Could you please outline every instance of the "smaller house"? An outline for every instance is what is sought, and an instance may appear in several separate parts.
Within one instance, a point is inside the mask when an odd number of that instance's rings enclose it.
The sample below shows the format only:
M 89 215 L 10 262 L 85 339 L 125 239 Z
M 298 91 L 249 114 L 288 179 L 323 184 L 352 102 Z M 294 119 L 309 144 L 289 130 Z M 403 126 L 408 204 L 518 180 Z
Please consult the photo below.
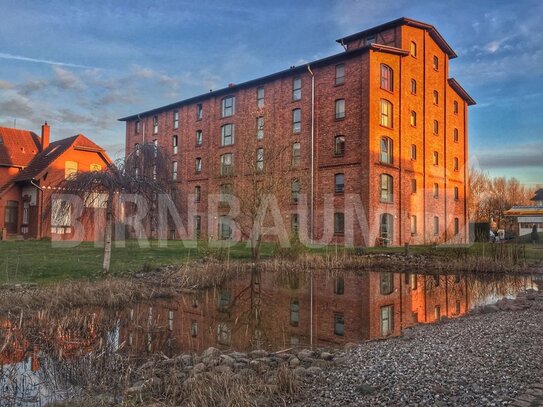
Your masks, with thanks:
M 534 225 L 536 226 L 538 231 L 543 231 L 543 189 L 536 190 L 535 196 L 530 200 L 535 202 L 533 206 L 513 206 L 512 208 L 505 212 L 505 216 L 513 219 L 518 236 L 528 235 L 532 232 Z
M 72 137 L 50 142 L 50 127 L 46 122 L 42 127 L 41 138 L 31 131 L 0 127 L 0 228 L 3 237 L 24 238 L 40 238 L 45 237 L 68 238 L 73 234 L 70 219 L 52 219 L 50 208 L 54 207 L 55 202 L 51 202 L 52 195 L 59 192 L 58 184 L 74 173 L 80 171 L 98 171 L 112 163 L 104 150 L 81 133 Z M 84 240 L 95 240 L 94 222 L 90 221 L 85 222 Z

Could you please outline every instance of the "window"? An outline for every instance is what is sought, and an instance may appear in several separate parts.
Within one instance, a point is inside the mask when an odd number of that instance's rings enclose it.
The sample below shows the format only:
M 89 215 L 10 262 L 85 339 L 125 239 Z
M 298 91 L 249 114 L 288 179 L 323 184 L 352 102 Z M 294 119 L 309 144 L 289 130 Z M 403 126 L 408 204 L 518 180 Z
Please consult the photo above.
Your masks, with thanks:
M 437 56 L 433 56 L 433 67 L 436 71 L 437 70 L 439 69 L 439 60 Z
M 394 202 L 393 201 L 393 179 L 391 175 L 387 174 L 381 174 L 380 177 L 380 187 L 381 185 L 380 198 L 381 202 L 390 203 Z
M 441 312 L 440 307 L 438 304 L 434 309 L 434 316 L 436 321 L 440 321 L 441 317 Z
M 154 152 L 154 156 L 156 159 L 158 152 L 158 141 L 157 139 L 153 139 Z
M 179 113 L 178 111 L 174 111 L 173 114 L 173 127 L 174 129 L 178 129 L 179 125 Z
M 178 179 L 178 163 L 179 162 L 176 161 L 172 162 L 172 180 L 174 180 L 174 181 Z
M 458 100 L 457 102 L 456 99 L 453 103 L 453 110 L 454 114 L 458 114 L 459 110 Z
M 393 285 L 393 273 L 389 272 L 380 272 L 380 294 L 383 295 L 387 295 L 391 294 L 394 290 Z
M 301 156 L 301 149 L 299 141 L 292 144 L 292 168 L 296 168 L 300 166 Z
M 345 322 L 344 315 L 342 314 L 335 314 L 334 317 L 334 334 L 338 336 L 344 336 L 345 328 Z
M 264 117 L 260 116 L 261 117 L 257 117 L 256 122 L 257 132 L 256 137 L 257 135 L 257 139 L 263 139 L 264 137 Z
M 71 206 L 70 202 L 59 199 L 52 199 L 51 216 L 51 232 L 61 234 L 70 232 L 71 226 Z M 17 231 L 18 209 L 18 201 L 7 201 L 5 209 L 4 218 L 7 230 L 14 233 Z
M 345 153 L 345 137 L 340 135 L 335 137 L 334 146 L 334 155 L 337 156 L 343 156 Z
M 293 179 L 291 183 L 291 192 L 292 202 L 294 203 L 298 203 L 299 200 L 301 187 L 300 182 L 298 179 Z
M 292 98 L 294 101 L 302 99 L 301 98 L 301 78 L 297 77 L 298 78 L 294 78 L 292 84 Z
M 231 204 L 232 198 L 232 185 L 230 184 L 221 184 L 219 187 L 219 204 L 222 206 L 228 206 Z
M 379 159 L 381 163 L 390 164 L 392 164 L 392 148 L 393 144 L 391 139 L 387 137 L 383 137 L 381 138 L 380 147 L 380 157 Z
M 290 322 L 291 326 L 298 326 L 299 322 L 299 309 L 300 311 L 299 303 L 298 299 L 292 299 L 290 305 Z
M 438 153 L 439 152 L 435 151 L 433 153 L 433 165 L 437 166 L 439 163 L 439 158 Z
M 415 79 L 411 79 L 411 92 L 414 96 L 417 92 L 417 83 Z
M 335 187 L 334 192 L 337 193 L 344 193 L 345 189 L 344 180 L 344 174 L 342 173 L 337 173 L 339 174 L 335 174 Z
M 203 135 L 202 130 L 197 130 L 196 133 L 196 146 L 201 146 L 203 141 Z
M 440 104 L 439 103 L 439 94 L 437 90 L 434 90 L 433 93 L 433 103 L 436 105 Z
M 454 199 L 456 202 L 459 198 L 459 189 L 458 187 L 454 187 Z
M 292 112 L 292 128 L 294 133 L 299 133 L 301 130 L 301 109 L 297 108 L 299 109 L 294 109 Z
M 455 304 L 455 314 L 458 315 L 461 313 L 461 303 L 458 299 Z
M 172 138 L 173 155 L 178 153 L 178 136 L 174 135 Z
M 454 218 L 454 235 L 458 235 L 459 233 L 459 218 Z
M 172 310 L 169 310 L 168 313 L 168 330 L 173 331 L 173 327 L 174 313 Z
M 135 123 L 135 134 L 141 133 L 140 132 L 141 124 L 140 120 L 137 120 Z
M 221 113 L 222 117 L 227 117 L 232 116 L 235 112 L 235 97 L 233 96 L 229 96 L 222 99 L 221 107 Z
M 434 120 L 433 123 L 433 132 L 436 136 L 439 132 L 439 122 L 436 120 Z
M 382 64 L 380 66 L 380 87 L 385 90 L 393 92 L 393 70 L 388 65 Z
M 299 219 L 298 214 L 293 214 L 291 217 L 291 230 L 294 234 L 298 234 L 299 228 Z
M 385 244 L 386 243 L 392 242 L 393 238 L 393 217 L 391 214 L 385 213 L 380 216 L 380 238 L 384 240 Z
M 392 128 L 393 124 L 393 120 L 392 113 L 393 115 L 392 105 L 388 100 L 382 99 L 381 98 L 380 105 L 380 124 L 383 126 L 387 127 Z
M 417 149 L 415 144 L 412 144 L 411 147 L 411 160 L 416 160 L 417 156 Z
M 257 88 L 257 106 L 258 108 L 262 108 L 264 107 L 265 97 L 265 91 L 263 86 Z
M 197 337 L 198 331 L 198 325 L 197 321 L 193 320 L 191 320 L 191 336 L 193 337 Z
M 196 109 L 196 120 L 202 120 L 203 114 L 203 105 L 201 104 L 197 104 Z
M 417 116 L 415 111 L 411 111 L 410 116 L 410 122 L 411 126 L 416 126 L 417 120 Z
M 219 219 L 219 239 L 224 240 L 231 240 L 232 238 L 232 228 L 231 226 L 232 220 L 230 217 L 226 216 L 221 216 Z
M 414 195 L 417 191 L 417 183 L 416 179 L 412 179 L 411 182 L 411 191 Z
M 158 132 L 158 116 L 153 116 L 153 134 L 157 134 Z
M 440 276 L 437 274 L 436 274 L 432 277 L 434 277 L 434 286 L 436 287 L 440 286 Z
M 459 139 L 459 135 L 458 130 L 457 128 L 454 128 L 453 133 L 453 141 L 456 143 L 458 143 Z
M 335 83 L 336 85 L 340 85 L 344 83 L 345 81 L 345 65 L 343 64 L 337 64 L 335 68 Z
M 256 169 L 258 172 L 262 172 L 264 169 L 264 148 L 257 148 L 256 155 Z
M 380 308 L 380 316 L 381 336 L 383 337 L 390 336 L 393 332 L 393 305 L 385 306 Z
M 195 186 L 194 189 L 194 202 L 199 203 L 201 199 L 201 186 Z
M 340 235 L 344 233 L 344 213 L 334 213 L 334 233 Z
M 334 294 L 339 295 L 343 295 L 344 293 L 344 278 L 341 276 L 340 276 L 336 278 L 334 282 Z
M 335 101 L 335 118 L 336 120 L 340 120 L 345 118 L 345 100 L 343 99 L 339 99 Z
M 195 160 L 195 171 L 196 173 L 200 173 L 202 169 L 202 158 L 198 157 Z
M 410 228 L 412 236 L 417 234 L 417 219 L 416 215 L 412 215 L 411 218 L 411 223 Z
M 68 179 L 73 176 L 78 172 L 78 163 L 74 161 L 65 161 L 65 179 Z
M 233 157 L 232 153 L 227 153 L 220 156 L 220 175 L 223 176 L 228 176 L 232 175 L 233 171 Z
M 433 221 L 433 233 L 435 236 L 439 235 L 439 218 L 440 217 L 434 216 Z
M 433 186 L 433 196 L 434 198 L 438 198 L 439 196 L 439 187 L 438 183 L 434 183 Z
M 221 311 L 223 311 L 227 309 L 231 304 L 232 300 L 232 295 L 230 291 L 226 290 L 227 291 L 220 291 L 218 294 L 218 299 L 217 308 Z
M 98 164 L 90 164 L 89 169 L 92 172 L 97 172 L 102 170 L 102 165 Z
M 232 124 L 226 124 L 222 126 L 221 127 L 221 146 L 226 146 L 234 144 L 234 125 Z
M 459 161 L 457 157 L 454 157 L 453 160 L 453 167 L 454 171 L 458 171 L 459 169 Z
M 218 322 L 217 325 L 217 342 L 222 345 L 226 345 L 227 346 L 231 344 L 231 329 L 228 323 L 224 322 Z
M 417 55 L 417 45 L 416 43 L 412 41 L 410 45 L 410 54 L 411 56 L 416 57 Z

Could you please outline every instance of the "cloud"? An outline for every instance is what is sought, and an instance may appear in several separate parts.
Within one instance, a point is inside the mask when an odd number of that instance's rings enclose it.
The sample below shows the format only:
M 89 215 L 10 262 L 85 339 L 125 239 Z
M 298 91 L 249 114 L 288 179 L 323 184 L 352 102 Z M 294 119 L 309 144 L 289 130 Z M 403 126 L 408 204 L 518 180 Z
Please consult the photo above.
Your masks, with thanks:
M 27 62 L 39 63 L 52 65 L 61 66 L 80 68 L 89 68 L 88 66 L 77 64 L 61 62 L 44 59 L 40 59 L 28 57 L 6 53 L 0 52 L 0 58 L 5 59 L 13 60 L 17 60 Z
M 526 143 L 528 144 L 515 145 L 511 145 L 497 149 L 492 147 L 490 151 L 479 154 L 473 154 L 477 159 L 480 166 L 485 169 L 524 168 L 531 168 L 536 167 L 541 168 L 543 153 L 543 143 Z
M 65 90 L 81 90 L 86 87 L 81 78 L 76 75 L 72 72 L 56 66 L 53 67 L 54 79 L 52 82 L 52 84 L 60 89 Z

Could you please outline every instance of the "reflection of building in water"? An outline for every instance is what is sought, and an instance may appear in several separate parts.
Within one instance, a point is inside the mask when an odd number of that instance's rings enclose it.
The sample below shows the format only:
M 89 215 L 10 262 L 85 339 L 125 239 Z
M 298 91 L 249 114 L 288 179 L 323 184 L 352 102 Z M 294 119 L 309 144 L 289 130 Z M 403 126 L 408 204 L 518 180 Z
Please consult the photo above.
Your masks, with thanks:
M 465 314 L 473 305 L 492 295 L 499 297 L 508 294 L 497 286 L 491 287 L 487 293 L 475 292 L 486 284 L 472 283 L 465 276 L 447 275 L 442 276 L 393 273 L 340 273 L 336 274 L 316 272 L 312 274 L 255 273 L 251 276 L 225 283 L 222 287 L 204 292 L 185 292 L 177 300 L 135 305 L 121 315 L 120 340 L 135 353 L 161 351 L 173 354 L 190 351 L 200 351 L 210 346 L 242 350 L 256 348 L 284 349 L 293 346 L 334 346 L 401 334 L 402 329 L 418 323 L 432 323 L 445 317 L 452 318 Z M 518 284 L 507 283 L 516 290 L 524 287 L 520 279 Z

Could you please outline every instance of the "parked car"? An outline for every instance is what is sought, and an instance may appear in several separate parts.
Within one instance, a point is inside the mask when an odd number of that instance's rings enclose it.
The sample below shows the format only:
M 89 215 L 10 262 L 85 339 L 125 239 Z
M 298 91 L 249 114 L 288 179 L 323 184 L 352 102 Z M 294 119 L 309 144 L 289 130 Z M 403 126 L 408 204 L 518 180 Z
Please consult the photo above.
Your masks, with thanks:
M 500 238 L 498 237 L 497 237 L 495 233 L 491 230 L 489 232 L 489 241 L 490 243 L 494 243 Z

